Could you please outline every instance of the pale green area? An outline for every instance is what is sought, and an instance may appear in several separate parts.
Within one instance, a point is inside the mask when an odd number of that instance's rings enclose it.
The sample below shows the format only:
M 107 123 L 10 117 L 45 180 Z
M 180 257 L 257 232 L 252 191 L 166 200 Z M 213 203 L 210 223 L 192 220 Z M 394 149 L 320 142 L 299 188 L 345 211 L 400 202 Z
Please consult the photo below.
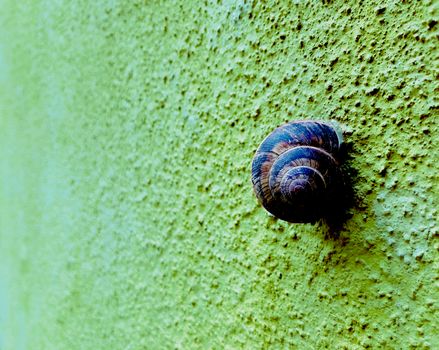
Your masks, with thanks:
M 0 349 L 308 349 L 438 349 L 437 281 L 438 251 L 438 133 L 437 68 L 438 2 L 428 1 L 248 1 L 77 1 L 1 0 L 0 11 Z M 258 143 L 275 127 L 289 120 L 306 118 L 335 119 L 343 125 L 350 148 L 349 166 L 357 200 L 338 238 L 329 238 L 325 225 L 292 225 L 272 219 L 257 203 L 250 183 L 250 164 Z

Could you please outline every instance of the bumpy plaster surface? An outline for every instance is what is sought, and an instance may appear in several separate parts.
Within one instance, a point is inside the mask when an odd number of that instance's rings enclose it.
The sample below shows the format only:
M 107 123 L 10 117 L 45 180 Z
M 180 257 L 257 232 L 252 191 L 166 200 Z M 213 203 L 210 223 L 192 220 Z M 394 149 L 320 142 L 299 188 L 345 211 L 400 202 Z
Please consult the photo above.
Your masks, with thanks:
M 434 349 L 439 347 L 437 314 L 438 214 L 438 133 L 437 68 L 438 2 L 429 1 L 161 1 L 5 1 L 0 2 L 0 158 L 1 163 L 0 202 L 0 349 L 322 349 Z M 347 163 L 355 196 L 348 220 L 335 238 L 323 224 L 293 225 L 273 219 L 256 203 L 250 180 L 251 159 L 260 141 L 275 127 L 291 119 L 335 119 L 343 125 L 350 154 Z

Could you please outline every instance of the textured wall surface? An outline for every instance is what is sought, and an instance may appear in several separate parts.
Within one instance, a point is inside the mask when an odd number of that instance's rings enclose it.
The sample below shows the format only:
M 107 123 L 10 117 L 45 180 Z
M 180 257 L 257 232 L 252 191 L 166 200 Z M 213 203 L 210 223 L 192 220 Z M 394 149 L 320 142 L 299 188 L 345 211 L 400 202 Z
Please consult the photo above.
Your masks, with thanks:
M 438 39 L 438 2 L 430 1 L 170 1 L 0 0 L 0 349 L 368 349 L 438 349 L 438 179 Z M 349 156 L 346 163 L 355 198 L 344 227 L 335 234 L 322 223 L 294 225 L 271 218 L 257 203 L 250 182 L 251 159 L 261 140 L 275 127 L 291 119 L 337 119 L 345 131 Z

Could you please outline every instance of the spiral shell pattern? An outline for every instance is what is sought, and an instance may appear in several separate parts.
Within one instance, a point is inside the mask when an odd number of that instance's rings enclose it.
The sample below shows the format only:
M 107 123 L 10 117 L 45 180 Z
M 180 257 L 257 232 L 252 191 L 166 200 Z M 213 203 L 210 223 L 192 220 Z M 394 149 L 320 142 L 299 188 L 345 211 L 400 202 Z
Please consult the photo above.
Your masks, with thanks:
M 341 175 L 337 158 L 342 142 L 342 134 L 336 125 L 320 121 L 294 121 L 277 128 L 259 146 L 252 163 L 252 182 L 256 196 L 265 209 L 278 218 L 291 222 L 313 222 L 323 215 L 325 209 L 330 205 L 329 200 L 335 195 L 341 180 Z

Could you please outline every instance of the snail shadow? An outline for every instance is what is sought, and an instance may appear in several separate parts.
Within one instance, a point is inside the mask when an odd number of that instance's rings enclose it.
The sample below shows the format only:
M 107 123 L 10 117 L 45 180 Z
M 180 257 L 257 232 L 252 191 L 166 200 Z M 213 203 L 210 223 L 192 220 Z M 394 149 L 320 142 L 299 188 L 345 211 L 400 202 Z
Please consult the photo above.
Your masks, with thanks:
M 339 185 L 336 195 L 330 197 L 327 210 L 323 216 L 321 222 L 326 229 L 324 234 L 329 238 L 338 239 L 342 230 L 343 232 L 346 222 L 353 216 L 352 211 L 356 201 L 354 190 L 353 181 L 356 178 L 357 172 L 352 166 L 352 157 L 350 157 L 352 145 L 348 143 L 344 143 L 340 151 L 341 169 L 341 174 L 342 178 Z

